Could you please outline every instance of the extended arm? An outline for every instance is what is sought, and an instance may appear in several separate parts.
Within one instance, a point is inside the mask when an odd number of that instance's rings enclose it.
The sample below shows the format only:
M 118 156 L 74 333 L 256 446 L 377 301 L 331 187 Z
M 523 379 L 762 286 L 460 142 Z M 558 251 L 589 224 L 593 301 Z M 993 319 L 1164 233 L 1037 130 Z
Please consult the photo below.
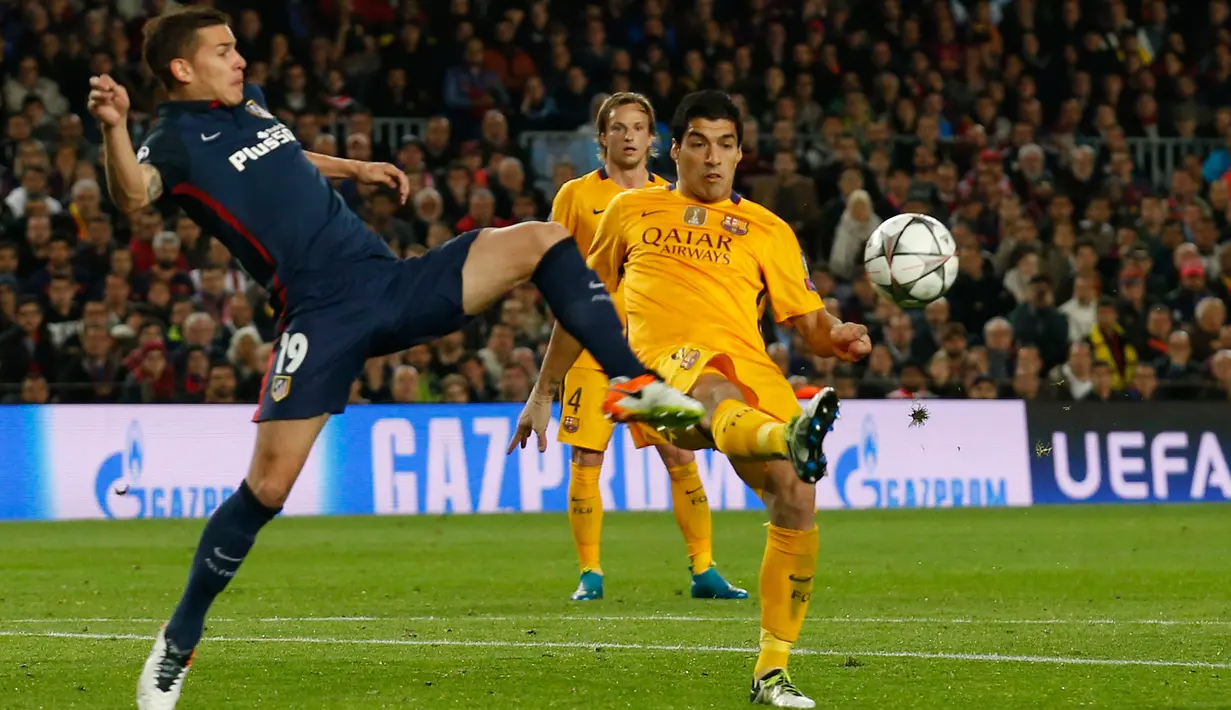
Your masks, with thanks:
M 385 185 L 398 191 L 401 205 L 405 203 L 409 196 L 410 184 L 405 174 L 392 163 L 368 162 L 334 157 L 308 151 L 304 151 L 306 157 L 326 178 L 351 179 L 361 183 L 372 183 Z
M 359 175 L 359 170 L 363 163 L 355 160 L 334 157 L 313 152 L 305 151 L 306 158 L 327 178 L 356 179 Z
M 554 326 L 540 371 L 539 376 L 531 396 L 542 400 L 553 401 L 560 389 L 565 375 L 582 353 L 583 348 L 575 338 L 562 328 L 558 320 Z
M 788 320 L 789 324 L 798 331 L 815 354 L 822 357 L 835 357 L 848 361 L 857 361 L 871 352 L 871 345 L 865 326 L 853 323 L 845 323 L 822 308 L 793 317 Z
M 155 202 L 163 194 L 164 184 L 159 170 L 152 165 L 139 163 L 126 125 L 103 127 L 103 160 L 109 194 L 118 208 L 125 213 L 131 214 Z

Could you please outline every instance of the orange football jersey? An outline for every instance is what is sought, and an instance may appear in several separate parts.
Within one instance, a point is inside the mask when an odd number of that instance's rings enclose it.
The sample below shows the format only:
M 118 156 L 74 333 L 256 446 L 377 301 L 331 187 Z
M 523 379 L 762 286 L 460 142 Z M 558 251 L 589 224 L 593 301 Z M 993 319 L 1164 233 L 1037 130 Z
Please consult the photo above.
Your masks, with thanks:
M 734 193 L 728 199 L 708 204 L 685 199 L 672 185 L 623 192 L 615 197 L 604 212 L 588 255 L 588 262 L 610 290 L 622 289 L 630 344 L 644 361 L 689 343 L 750 360 L 769 361 L 758 324 L 767 294 L 778 322 L 824 308 L 822 300 L 813 288 L 797 238 L 787 224 L 769 210 Z
M 568 181 L 561 187 L 553 201 L 550 219 L 563 225 L 574 237 L 583 256 L 588 253 L 599 223 L 609 204 L 615 196 L 626 190 L 609 178 L 605 168 L 600 168 L 581 177 Z M 594 369 L 600 369 L 598 364 L 588 352 L 584 352 L 578 360 L 576 366 Z M 646 187 L 665 184 L 664 179 L 650 172 Z M 613 292 L 613 299 L 618 312 L 622 309 L 618 293 Z

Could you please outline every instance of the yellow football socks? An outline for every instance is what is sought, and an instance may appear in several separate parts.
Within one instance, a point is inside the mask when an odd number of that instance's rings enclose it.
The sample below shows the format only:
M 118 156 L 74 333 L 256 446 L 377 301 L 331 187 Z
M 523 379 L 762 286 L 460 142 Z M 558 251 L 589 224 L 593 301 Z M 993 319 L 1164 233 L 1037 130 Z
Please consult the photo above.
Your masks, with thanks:
M 785 435 L 785 425 L 772 417 L 738 400 L 730 399 L 719 403 L 712 417 L 711 434 L 717 449 L 731 457 L 739 457 L 761 459 L 783 459 L 789 456 Z
M 770 523 L 768 541 L 761 568 L 759 581 L 762 611 L 762 628 L 759 654 L 754 672 L 755 677 L 760 678 L 771 670 L 786 668 L 790 649 L 798 637 L 812 592 L 819 545 L 818 527 L 805 531 L 778 527 Z
M 683 465 L 668 468 L 671 483 L 673 511 L 678 525 L 683 534 L 694 574 L 700 574 L 712 566 L 712 524 L 710 507 L 695 461 Z
M 568 492 L 570 500 L 569 511 L 569 522 L 582 571 L 589 570 L 601 574 L 600 559 L 600 545 L 603 511 L 599 490 L 600 466 L 586 466 L 573 462 L 571 466 L 571 472 Z

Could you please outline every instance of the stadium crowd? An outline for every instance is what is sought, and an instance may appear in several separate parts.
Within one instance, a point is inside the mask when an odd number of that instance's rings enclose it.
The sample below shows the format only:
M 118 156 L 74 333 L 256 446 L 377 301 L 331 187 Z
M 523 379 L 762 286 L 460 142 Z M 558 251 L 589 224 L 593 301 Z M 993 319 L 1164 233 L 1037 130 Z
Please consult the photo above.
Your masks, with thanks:
M 613 0 L 585 3 L 542 0 L 323 0 L 280 4 L 215 3 L 231 12 L 250 81 L 263 86 L 271 107 L 311 151 L 398 163 L 412 180 L 412 198 L 402 207 L 393 193 L 341 181 L 336 188 L 396 252 L 411 258 L 465 230 L 547 217 L 556 188 L 597 165 L 592 111 L 605 91 L 634 90 L 649 95 L 663 125 L 683 93 L 707 86 L 727 90 L 745 110 L 745 150 L 736 189 L 777 212 L 797 231 L 817 288 L 833 311 L 872 327 L 876 349 L 860 367 L 820 359 L 766 319 L 767 347 L 800 388 L 833 383 L 841 396 L 1092 400 L 1231 399 L 1231 4 L 1226 0 L 875 0 Z M 237 270 L 227 250 L 183 215 L 155 210 L 120 215 L 107 198 L 94 128 L 84 106 L 90 74 L 108 72 L 130 88 L 135 136 L 147 131 L 158 96 L 139 55 L 144 12 L 161 12 L 164 0 L 26 0 L 0 6 L 4 127 L 0 150 L 0 396 L 7 402 L 255 402 L 277 327 L 263 290 Z M 523 401 L 533 383 L 552 320 L 534 289 L 526 286 L 464 332 L 370 363 L 352 390 L 352 402 Z M 949 223 L 959 246 L 960 275 L 946 298 L 917 311 L 903 311 L 877 293 L 862 274 L 863 243 L 882 220 L 900 212 L 928 212 Z M 1137 164 L 1130 142 L 1166 139 L 1224 138 L 1228 147 L 1163 166 Z M 518 138 L 532 131 L 566 131 L 579 150 L 552 156 Z M 375 129 L 377 117 L 426 118 L 426 130 L 386 143 Z M 652 168 L 670 177 L 672 167 L 660 154 Z

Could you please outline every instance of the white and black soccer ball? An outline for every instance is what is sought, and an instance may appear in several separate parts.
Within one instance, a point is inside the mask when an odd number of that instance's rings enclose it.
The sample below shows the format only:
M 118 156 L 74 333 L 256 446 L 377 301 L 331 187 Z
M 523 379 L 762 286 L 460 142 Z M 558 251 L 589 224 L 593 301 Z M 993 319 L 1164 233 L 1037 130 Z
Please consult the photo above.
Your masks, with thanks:
M 929 215 L 908 213 L 889 218 L 875 230 L 865 245 L 864 268 L 872 284 L 884 295 L 902 307 L 911 308 L 921 307 L 943 296 L 953 284 L 958 274 L 958 264 L 955 241 L 950 231 L 939 221 Z

